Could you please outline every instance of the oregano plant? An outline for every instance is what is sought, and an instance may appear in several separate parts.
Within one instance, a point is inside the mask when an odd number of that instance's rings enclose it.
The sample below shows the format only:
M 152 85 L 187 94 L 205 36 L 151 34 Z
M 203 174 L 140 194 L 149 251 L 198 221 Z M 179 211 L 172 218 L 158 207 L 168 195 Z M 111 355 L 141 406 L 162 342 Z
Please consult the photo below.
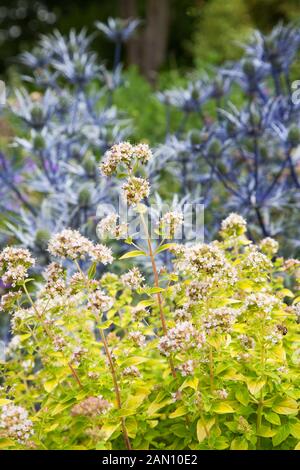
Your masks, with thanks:
M 175 236 L 184 221 L 183 214 L 170 210 L 160 218 L 155 229 L 157 236 L 152 238 L 148 223 L 151 187 L 144 174 L 144 166 L 153 156 L 147 144 L 134 145 L 124 142 L 113 146 L 106 154 L 100 169 L 105 177 L 123 179 L 122 195 L 141 222 L 141 232 L 132 236 L 126 235 L 126 227 L 114 212 L 102 219 L 98 227 L 99 243 L 92 242 L 75 230 L 67 229 L 52 235 L 47 249 L 53 260 L 40 278 L 31 279 L 28 273 L 35 262 L 28 249 L 7 246 L 0 254 L 1 275 L 7 291 L 1 298 L 1 308 L 11 314 L 11 338 L 1 358 L 0 447 L 7 449 L 192 449 L 246 449 L 292 449 L 300 447 L 299 396 L 299 304 L 300 260 L 277 258 L 278 242 L 266 237 L 257 245 L 248 238 L 246 220 L 234 212 L 222 222 L 217 241 L 210 242 L 180 243 Z M 128 249 L 117 261 L 105 239 L 108 234 L 124 240 Z M 168 252 L 171 262 L 162 266 L 160 256 Z

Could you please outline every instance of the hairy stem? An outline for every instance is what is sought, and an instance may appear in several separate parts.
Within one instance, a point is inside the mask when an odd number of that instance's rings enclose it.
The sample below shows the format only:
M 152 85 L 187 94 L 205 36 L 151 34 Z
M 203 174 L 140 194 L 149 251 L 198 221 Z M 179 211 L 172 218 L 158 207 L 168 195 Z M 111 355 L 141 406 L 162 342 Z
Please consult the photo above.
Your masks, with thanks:
M 112 377 L 114 387 L 116 398 L 118 409 L 121 410 L 122 408 L 122 404 L 119 386 L 118 383 L 115 369 L 111 354 L 109 350 L 109 349 L 105 335 L 102 329 L 100 329 L 100 333 L 101 337 L 109 364 L 109 366 Z M 132 450 L 131 444 L 128 435 L 125 423 L 125 418 L 121 416 L 121 423 L 124 440 L 127 450 Z

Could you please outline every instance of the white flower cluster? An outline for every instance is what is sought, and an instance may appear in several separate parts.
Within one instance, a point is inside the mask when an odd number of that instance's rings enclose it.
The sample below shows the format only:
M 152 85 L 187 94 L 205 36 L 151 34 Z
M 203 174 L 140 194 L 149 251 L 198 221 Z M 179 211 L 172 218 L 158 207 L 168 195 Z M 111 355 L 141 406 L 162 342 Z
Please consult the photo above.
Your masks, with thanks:
M 174 318 L 176 322 L 181 322 L 190 320 L 192 316 L 190 311 L 189 310 L 190 305 L 189 303 L 185 303 L 180 309 L 176 309 L 174 313 Z
M 242 267 L 253 272 L 261 272 L 270 270 L 273 266 L 271 260 L 264 254 L 260 252 L 256 246 L 252 245 L 248 247 L 247 247 L 245 251 L 245 257 L 242 264 Z
M 129 366 L 123 369 L 125 370 L 122 371 L 122 375 L 126 377 L 140 377 L 141 375 L 140 371 L 139 370 L 136 366 Z
M 113 262 L 112 250 L 108 247 L 102 244 L 97 244 L 95 245 L 94 245 L 90 253 L 89 253 L 92 260 L 98 263 L 101 263 L 105 265 L 110 264 Z
M 178 266 L 179 270 L 187 271 L 196 276 L 207 276 L 213 282 L 217 282 L 222 279 L 232 284 L 236 282 L 237 278 L 237 273 L 233 266 L 227 261 L 224 251 L 215 243 L 208 244 L 200 243 L 185 249 L 182 255 L 180 255 Z
M 182 213 L 175 211 L 169 211 L 162 216 L 158 223 L 161 234 L 166 238 L 171 239 L 172 239 L 177 236 L 176 235 L 179 229 L 182 225 L 184 220 L 183 215 Z
M 82 359 L 88 352 L 88 350 L 87 349 L 80 346 L 75 346 L 72 351 L 71 358 L 71 360 L 72 364 L 76 366 L 76 367 L 79 366 Z
M 73 407 L 71 411 L 72 416 L 84 416 L 93 417 L 101 414 L 105 414 L 111 407 L 112 409 L 112 404 L 110 403 L 100 395 L 95 397 L 93 396 L 87 398 L 75 405 Z
M 228 398 L 228 392 L 224 389 L 218 389 L 220 390 L 216 390 L 216 394 L 220 399 L 225 400 Z
M 265 254 L 271 257 L 275 255 L 278 252 L 279 246 L 278 242 L 272 238 L 268 237 L 267 237 L 262 240 L 261 241 L 259 245 L 261 251 Z
M 282 339 L 282 335 L 281 331 L 277 328 L 276 328 L 269 334 L 265 336 L 265 340 L 271 344 L 271 345 L 275 345 L 279 343 Z
M 189 360 L 184 363 L 178 366 L 178 369 L 181 375 L 185 377 L 186 376 L 193 375 L 194 371 L 195 365 L 193 360 Z
M 128 334 L 128 339 L 133 341 L 136 345 L 140 347 L 144 347 L 146 344 L 146 337 L 139 331 L 133 331 Z
M 0 311 L 4 310 L 3 311 L 11 309 L 11 308 L 15 303 L 17 299 L 19 299 L 22 294 L 22 291 L 20 290 L 16 291 L 12 291 L 2 295 L 0 302 Z
M 147 317 L 150 313 L 148 309 L 142 306 L 138 306 L 138 305 L 134 307 L 133 307 L 131 311 L 132 317 L 134 321 L 140 321 Z
M 118 144 L 113 145 L 110 150 L 105 153 L 105 161 L 101 164 L 100 169 L 103 175 L 110 176 L 117 171 L 117 167 L 121 164 L 131 170 L 135 162 L 139 162 L 145 164 L 152 156 L 152 152 L 147 144 L 143 144 L 133 145 L 128 142 L 123 142 Z
M 53 297 L 57 295 L 62 295 L 65 291 L 66 287 L 66 283 L 64 277 L 64 272 L 63 268 L 59 263 L 53 262 L 48 265 L 43 274 L 47 281 L 43 291 Z
M 245 349 L 253 349 L 255 346 L 255 340 L 251 337 L 245 334 L 242 334 L 238 336 L 238 338 L 240 341 L 242 345 Z
M 30 253 L 27 249 L 16 247 L 6 247 L 0 254 L 0 272 L 2 272 L 2 279 L 3 283 L 7 285 L 11 284 L 13 287 L 17 284 L 23 282 L 28 276 L 27 272 L 29 268 L 35 264 L 35 260 L 32 257 Z
M 14 405 L 9 403 L 1 408 L 0 423 L 0 429 L 3 429 L 7 437 L 13 439 L 17 440 L 17 442 L 21 444 L 25 444 L 33 434 L 33 425 L 32 421 L 28 417 L 28 412 L 23 407 Z
M 128 233 L 128 227 L 126 223 L 117 224 L 119 216 L 115 213 L 110 213 L 100 221 L 97 225 L 97 234 L 99 238 L 106 238 L 110 237 L 119 240 L 127 237 Z
M 210 278 L 202 281 L 194 280 L 186 287 L 186 295 L 189 300 L 191 304 L 207 300 L 211 293 L 212 287 L 213 287 L 213 283 L 211 279 Z
M 215 333 L 213 332 L 225 333 L 231 331 L 232 327 L 235 322 L 237 317 L 240 313 L 239 310 L 227 307 L 220 307 L 215 309 L 210 309 L 203 321 L 204 328 L 207 333 Z
M 149 183 L 146 179 L 138 177 L 132 176 L 123 184 L 122 189 L 124 196 L 127 201 L 129 205 L 135 205 L 139 203 L 143 199 L 148 197 L 150 193 L 150 187 Z
M 64 229 L 63 231 L 53 236 L 49 241 L 48 250 L 53 256 L 64 258 L 69 258 L 73 260 L 82 259 L 88 256 L 94 261 L 99 262 L 105 265 L 112 262 L 113 260 L 111 249 L 104 245 L 99 244 L 95 245 L 85 237 L 81 235 L 78 231 L 70 229 Z
M 97 314 L 105 312 L 112 308 L 114 301 L 112 297 L 106 295 L 104 291 L 100 289 L 96 289 L 95 291 L 91 292 L 88 296 L 88 308 L 90 308 L 91 309 L 93 313 Z
M 222 221 L 221 225 L 221 229 L 220 233 L 223 238 L 234 238 L 238 237 L 242 235 L 246 232 L 247 228 L 247 223 L 245 219 L 241 216 L 240 215 L 235 213 L 231 213 L 227 218 Z
M 300 322 L 300 303 L 298 303 L 292 306 L 293 312 L 294 312 L 296 316 L 297 324 L 299 324 Z
M 160 352 L 166 356 L 168 356 L 172 353 L 183 351 L 187 350 L 193 347 L 201 347 L 205 341 L 205 334 L 200 332 L 196 330 L 192 323 L 188 321 L 183 322 L 179 323 L 173 328 L 169 329 L 166 335 L 161 338 L 158 345 Z
M 130 289 L 131 289 L 135 290 L 139 288 L 145 279 L 138 268 L 134 267 L 126 273 L 121 276 L 121 281 L 124 286 Z
M 275 308 L 279 305 L 279 299 L 276 297 L 272 295 L 262 292 L 256 292 L 258 293 L 253 293 L 248 295 L 245 300 L 244 305 L 246 308 L 250 307 L 254 307 L 259 309 L 268 314 Z

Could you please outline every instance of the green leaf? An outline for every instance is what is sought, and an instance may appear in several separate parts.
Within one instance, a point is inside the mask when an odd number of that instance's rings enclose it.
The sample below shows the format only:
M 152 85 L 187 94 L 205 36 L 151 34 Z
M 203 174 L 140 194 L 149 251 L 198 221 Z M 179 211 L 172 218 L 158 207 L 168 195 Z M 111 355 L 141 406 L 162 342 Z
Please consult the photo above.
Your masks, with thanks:
M 9 404 L 7 403 L 11 403 L 11 400 L 7 399 L 0 399 L 0 406 L 3 406 Z
M 145 387 L 141 387 L 134 391 L 132 395 L 128 397 L 124 404 L 122 408 L 123 408 L 124 413 L 121 414 L 124 416 L 128 416 L 132 414 L 135 414 L 135 412 L 149 394 L 149 390 Z
M 218 402 L 220 403 L 216 403 L 213 407 L 213 411 L 218 414 L 234 413 L 235 411 L 229 403 L 225 402 Z
M 258 431 L 257 434 L 259 436 L 268 438 L 271 437 L 275 436 L 276 432 L 277 431 L 267 426 L 262 425 Z
M 123 368 L 134 365 L 137 365 L 148 361 L 148 358 L 146 357 L 138 356 L 135 356 L 127 358 L 123 361 L 122 360 L 121 367 Z
M 135 418 L 131 416 L 132 417 L 130 417 L 126 419 L 126 427 L 129 437 L 133 439 L 136 437 L 137 432 L 138 428 L 138 424 Z
M 174 243 L 169 243 L 162 245 L 155 250 L 155 254 L 158 254 L 162 252 L 171 248 L 175 247 L 177 245 Z
M 15 446 L 15 442 L 13 440 L 4 438 L 0 438 L 0 449 L 5 450 L 9 448 L 10 447 Z
M 271 423 L 272 424 L 277 425 L 281 425 L 281 421 L 279 415 L 271 411 L 265 411 L 264 414 L 265 419 Z
M 247 381 L 247 385 L 249 392 L 253 395 L 257 395 L 264 386 L 266 382 L 265 379 L 261 379 L 257 378 L 255 379 L 248 379 Z
M 143 300 L 138 303 L 136 307 L 146 307 L 151 306 L 156 302 L 152 299 L 145 299 L 147 300 Z
M 295 447 L 294 450 L 300 450 L 300 440 Z
M 103 330 L 108 328 L 112 325 L 113 321 L 111 320 L 106 320 L 106 321 L 101 323 L 101 324 L 98 325 L 99 329 Z
M 243 388 L 236 391 L 235 395 L 236 398 L 242 405 L 247 406 L 250 400 L 250 397 L 247 389 L 245 388 Z
M 199 382 L 199 380 L 197 377 L 193 376 L 194 377 L 188 377 L 183 383 L 180 387 L 179 390 L 183 390 L 185 388 L 189 387 L 195 390 L 197 390 Z
M 131 258 L 137 257 L 140 256 L 147 256 L 147 255 L 144 251 L 138 250 L 135 250 L 128 252 L 121 256 L 119 259 L 120 260 Z
M 209 437 L 209 432 L 215 422 L 215 418 L 211 418 L 211 419 L 206 421 L 200 418 L 197 423 L 197 429 L 196 427 L 198 442 L 201 443 L 205 438 Z
M 298 422 L 296 423 L 294 423 L 290 425 L 290 432 L 294 438 L 295 437 L 296 439 L 300 439 L 300 423 Z
M 97 263 L 95 262 L 93 263 L 92 263 L 88 271 L 87 276 L 88 274 L 88 279 L 93 279 L 96 273 Z
M 115 423 L 111 423 L 107 422 L 101 427 L 101 436 L 103 437 L 104 441 L 107 441 L 112 435 L 119 427 L 121 423 L 119 422 Z
M 286 440 L 290 433 L 290 426 L 287 424 L 281 426 L 276 434 L 272 439 L 272 442 L 275 447 L 282 443 L 282 442 Z
M 47 393 L 51 393 L 56 387 L 59 383 L 59 380 L 56 378 L 49 380 L 44 383 L 44 388 Z
M 283 399 L 274 403 L 273 407 L 273 411 L 279 414 L 287 415 L 296 414 L 297 414 L 298 410 L 298 406 L 297 401 L 291 398 L 287 397 Z
M 230 449 L 233 450 L 247 450 L 248 448 L 248 444 L 247 440 L 243 437 L 236 437 L 231 443 Z
M 169 415 L 169 418 L 173 419 L 184 415 L 187 414 L 188 411 L 186 407 L 182 405 L 183 406 L 180 406 L 173 412 Z
M 159 410 L 172 403 L 174 401 L 171 399 L 165 399 L 158 403 L 155 402 L 151 403 L 146 412 L 148 416 L 152 416 L 158 412 Z
M 218 450 L 222 450 L 228 448 L 229 446 L 229 444 L 226 438 L 222 436 L 221 436 L 216 439 L 215 438 L 214 445 L 214 449 Z
M 149 295 L 162 292 L 164 291 L 164 288 L 158 287 L 149 287 L 151 288 L 147 288 L 143 290 Z

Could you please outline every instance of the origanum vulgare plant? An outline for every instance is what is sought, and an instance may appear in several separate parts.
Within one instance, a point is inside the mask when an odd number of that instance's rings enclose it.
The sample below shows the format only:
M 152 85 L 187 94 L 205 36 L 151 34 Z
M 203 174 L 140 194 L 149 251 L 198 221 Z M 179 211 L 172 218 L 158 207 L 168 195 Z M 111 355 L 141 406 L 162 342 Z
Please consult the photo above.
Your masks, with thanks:
M 151 238 L 148 231 L 146 202 L 150 191 L 149 183 L 140 174 L 141 165 L 152 157 L 148 146 L 121 143 L 107 152 L 100 171 L 108 177 L 115 175 L 125 178 L 122 191 L 128 202 L 141 218 L 145 237 L 126 239 L 134 247 L 120 257 L 133 261 L 143 256 L 150 259 L 151 272 L 141 272 L 137 264 L 119 276 L 109 272 L 97 276 L 97 264 L 111 265 L 114 255 L 106 245 L 93 243 L 76 231 L 67 228 L 51 237 L 48 249 L 54 260 L 46 269 L 43 280 L 33 282 L 26 273 L 35 262 L 26 248 L 6 247 L 0 255 L 2 278 L 9 291 L 1 299 L 1 308 L 10 311 L 13 336 L 2 359 L 0 431 L 2 448 L 71 449 L 293 449 L 299 447 L 300 425 L 298 417 L 299 381 L 299 340 L 297 333 L 299 314 L 297 291 L 300 279 L 300 261 L 276 258 L 277 242 L 265 237 L 258 246 L 248 239 L 246 222 L 239 214 L 231 214 L 223 221 L 218 240 L 210 243 L 179 244 L 171 241 L 183 221 L 181 213 L 169 212 L 162 217 L 157 228 L 160 242 Z M 126 232 L 126 226 L 117 224 L 117 215 L 111 214 L 100 222 L 100 235 L 113 231 L 118 239 Z M 157 257 L 167 249 L 172 255 L 172 269 L 157 268 Z

